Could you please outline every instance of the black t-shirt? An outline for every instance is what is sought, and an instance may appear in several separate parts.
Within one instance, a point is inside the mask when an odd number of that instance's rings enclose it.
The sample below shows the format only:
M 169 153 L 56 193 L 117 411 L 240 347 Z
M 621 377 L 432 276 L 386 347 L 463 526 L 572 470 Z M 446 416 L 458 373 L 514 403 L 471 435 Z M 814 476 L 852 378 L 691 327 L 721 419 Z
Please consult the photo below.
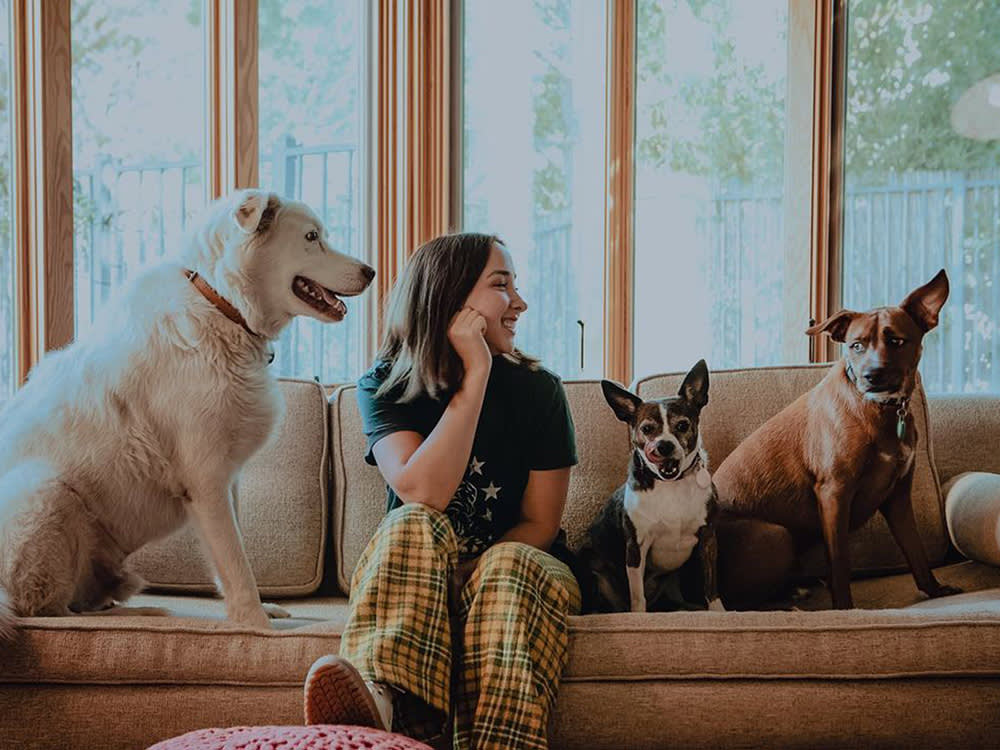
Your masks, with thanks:
M 530 471 L 564 468 L 576 464 L 575 432 L 564 389 L 558 376 L 543 368 L 533 369 L 512 363 L 502 356 L 494 356 L 484 401 L 465 475 L 446 511 L 460 541 L 462 556 L 477 555 L 494 543 L 519 521 L 523 495 Z M 365 461 L 375 466 L 372 448 L 383 437 L 398 431 L 414 431 L 427 437 L 441 418 L 449 399 L 447 395 L 438 401 L 425 395 L 407 403 L 395 403 L 395 392 L 376 398 L 376 391 L 388 375 L 391 364 L 380 360 L 358 381 L 357 396 L 367 441 Z M 402 503 L 390 486 L 388 490 L 388 510 L 399 507 Z

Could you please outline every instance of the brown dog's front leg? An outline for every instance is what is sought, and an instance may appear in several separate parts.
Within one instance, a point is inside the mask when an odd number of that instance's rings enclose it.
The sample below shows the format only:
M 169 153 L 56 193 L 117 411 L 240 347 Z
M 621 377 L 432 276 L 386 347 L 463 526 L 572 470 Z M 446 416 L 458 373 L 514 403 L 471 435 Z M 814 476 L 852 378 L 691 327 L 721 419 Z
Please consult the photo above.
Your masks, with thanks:
M 818 484 L 816 491 L 820 518 L 830 571 L 830 588 L 833 605 L 835 609 L 849 609 L 854 607 L 850 586 L 850 563 L 848 543 L 850 512 L 854 491 L 839 483 L 827 482 Z
M 961 589 L 951 586 L 941 585 L 931 571 L 927 556 L 917 529 L 911 502 L 911 492 L 913 473 L 912 469 L 907 475 L 901 479 L 879 509 L 907 561 L 919 589 L 931 598 L 961 593 Z
M 708 609 L 714 611 L 725 611 L 718 593 L 717 574 L 718 546 L 714 524 L 709 523 L 702 527 L 698 532 L 700 553 L 700 561 L 702 569 L 704 593 Z

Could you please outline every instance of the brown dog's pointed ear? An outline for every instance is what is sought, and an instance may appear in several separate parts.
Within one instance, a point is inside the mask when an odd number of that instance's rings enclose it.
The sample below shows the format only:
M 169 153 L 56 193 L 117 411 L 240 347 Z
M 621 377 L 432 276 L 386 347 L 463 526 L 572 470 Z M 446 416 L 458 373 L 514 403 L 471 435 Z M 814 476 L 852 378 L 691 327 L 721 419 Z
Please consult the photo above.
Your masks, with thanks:
M 605 397 L 618 419 L 631 424 L 634 420 L 637 411 L 642 402 L 640 398 L 615 382 L 608 380 L 601 380 L 601 386 Z
M 686 376 L 680 387 L 678 394 L 683 398 L 693 403 L 699 408 L 703 407 L 708 403 L 709 373 L 705 360 L 701 358 L 693 367 Z
M 838 312 L 828 318 L 824 321 L 811 327 L 806 330 L 806 334 L 811 336 L 821 333 L 825 333 L 829 335 L 832 340 L 843 343 L 846 337 L 846 333 L 851 323 L 858 313 L 846 309 Z
M 945 270 L 941 269 L 932 280 L 910 293 L 900 304 L 900 308 L 907 312 L 925 333 L 936 327 L 938 323 L 940 310 L 949 296 L 950 286 Z

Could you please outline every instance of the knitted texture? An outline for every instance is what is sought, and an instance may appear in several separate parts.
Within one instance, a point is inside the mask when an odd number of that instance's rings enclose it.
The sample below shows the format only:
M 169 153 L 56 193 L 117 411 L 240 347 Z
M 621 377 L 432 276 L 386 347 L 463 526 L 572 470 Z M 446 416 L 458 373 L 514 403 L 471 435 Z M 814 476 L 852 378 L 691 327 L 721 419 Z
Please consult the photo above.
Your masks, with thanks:
M 339 725 L 312 725 L 308 726 L 271 726 L 214 728 L 198 730 L 155 744 L 148 750 L 432 750 L 427 745 L 404 736 L 364 727 Z

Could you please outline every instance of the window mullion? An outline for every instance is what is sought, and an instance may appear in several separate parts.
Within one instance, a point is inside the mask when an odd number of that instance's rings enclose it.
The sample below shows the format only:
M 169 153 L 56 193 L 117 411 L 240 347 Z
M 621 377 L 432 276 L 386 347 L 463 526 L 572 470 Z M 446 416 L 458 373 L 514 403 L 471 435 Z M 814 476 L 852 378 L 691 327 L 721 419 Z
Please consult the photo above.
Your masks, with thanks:
M 633 324 L 634 174 L 635 103 L 636 0 L 608 0 L 607 75 L 608 83 L 606 103 L 607 135 L 605 161 L 606 210 L 605 229 L 604 371 L 606 376 L 624 383 L 631 382 L 633 359 Z
M 72 134 L 70 4 L 14 0 L 12 7 L 14 37 L 13 82 L 14 178 L 11 185 L 14 197 L 14 219 L 13 236 L 17 254 L 17 294 L 20 316 L 18 358 L 21 381 L 46 351 L 67 345 L 74 336 L 74 306 Z
M 407 11 L 407 84 L 406 88 L 407 134 L 405 241 L 404 251 L 407 256 L 420 244 L 447 231 L 450 225 L 451 194 L 450 141 L 451 132 L 450 93 L 451 0 L 409 0 Z
M 208 0 L 206 8 L 206 27 L 208 67 L 207 108 L 209 122 L 207 153 L 209 199 L 213 199 L 239 188 L 259 186 L 259 152 L 258 5 L 256 0 Z
M 846 42 L 846 6 L 843 0 L 817 0 L 815 14 L 813 108 L 811 247 L 810 315 L 815 321 L 823 320 L 838 309 L 841 301 L 841 235 L 843 180 L 843 135 L 844 69 Z M 825 336 L 811 343 L 810 361 L 832 361 L 838 357 L 838 345 Z

